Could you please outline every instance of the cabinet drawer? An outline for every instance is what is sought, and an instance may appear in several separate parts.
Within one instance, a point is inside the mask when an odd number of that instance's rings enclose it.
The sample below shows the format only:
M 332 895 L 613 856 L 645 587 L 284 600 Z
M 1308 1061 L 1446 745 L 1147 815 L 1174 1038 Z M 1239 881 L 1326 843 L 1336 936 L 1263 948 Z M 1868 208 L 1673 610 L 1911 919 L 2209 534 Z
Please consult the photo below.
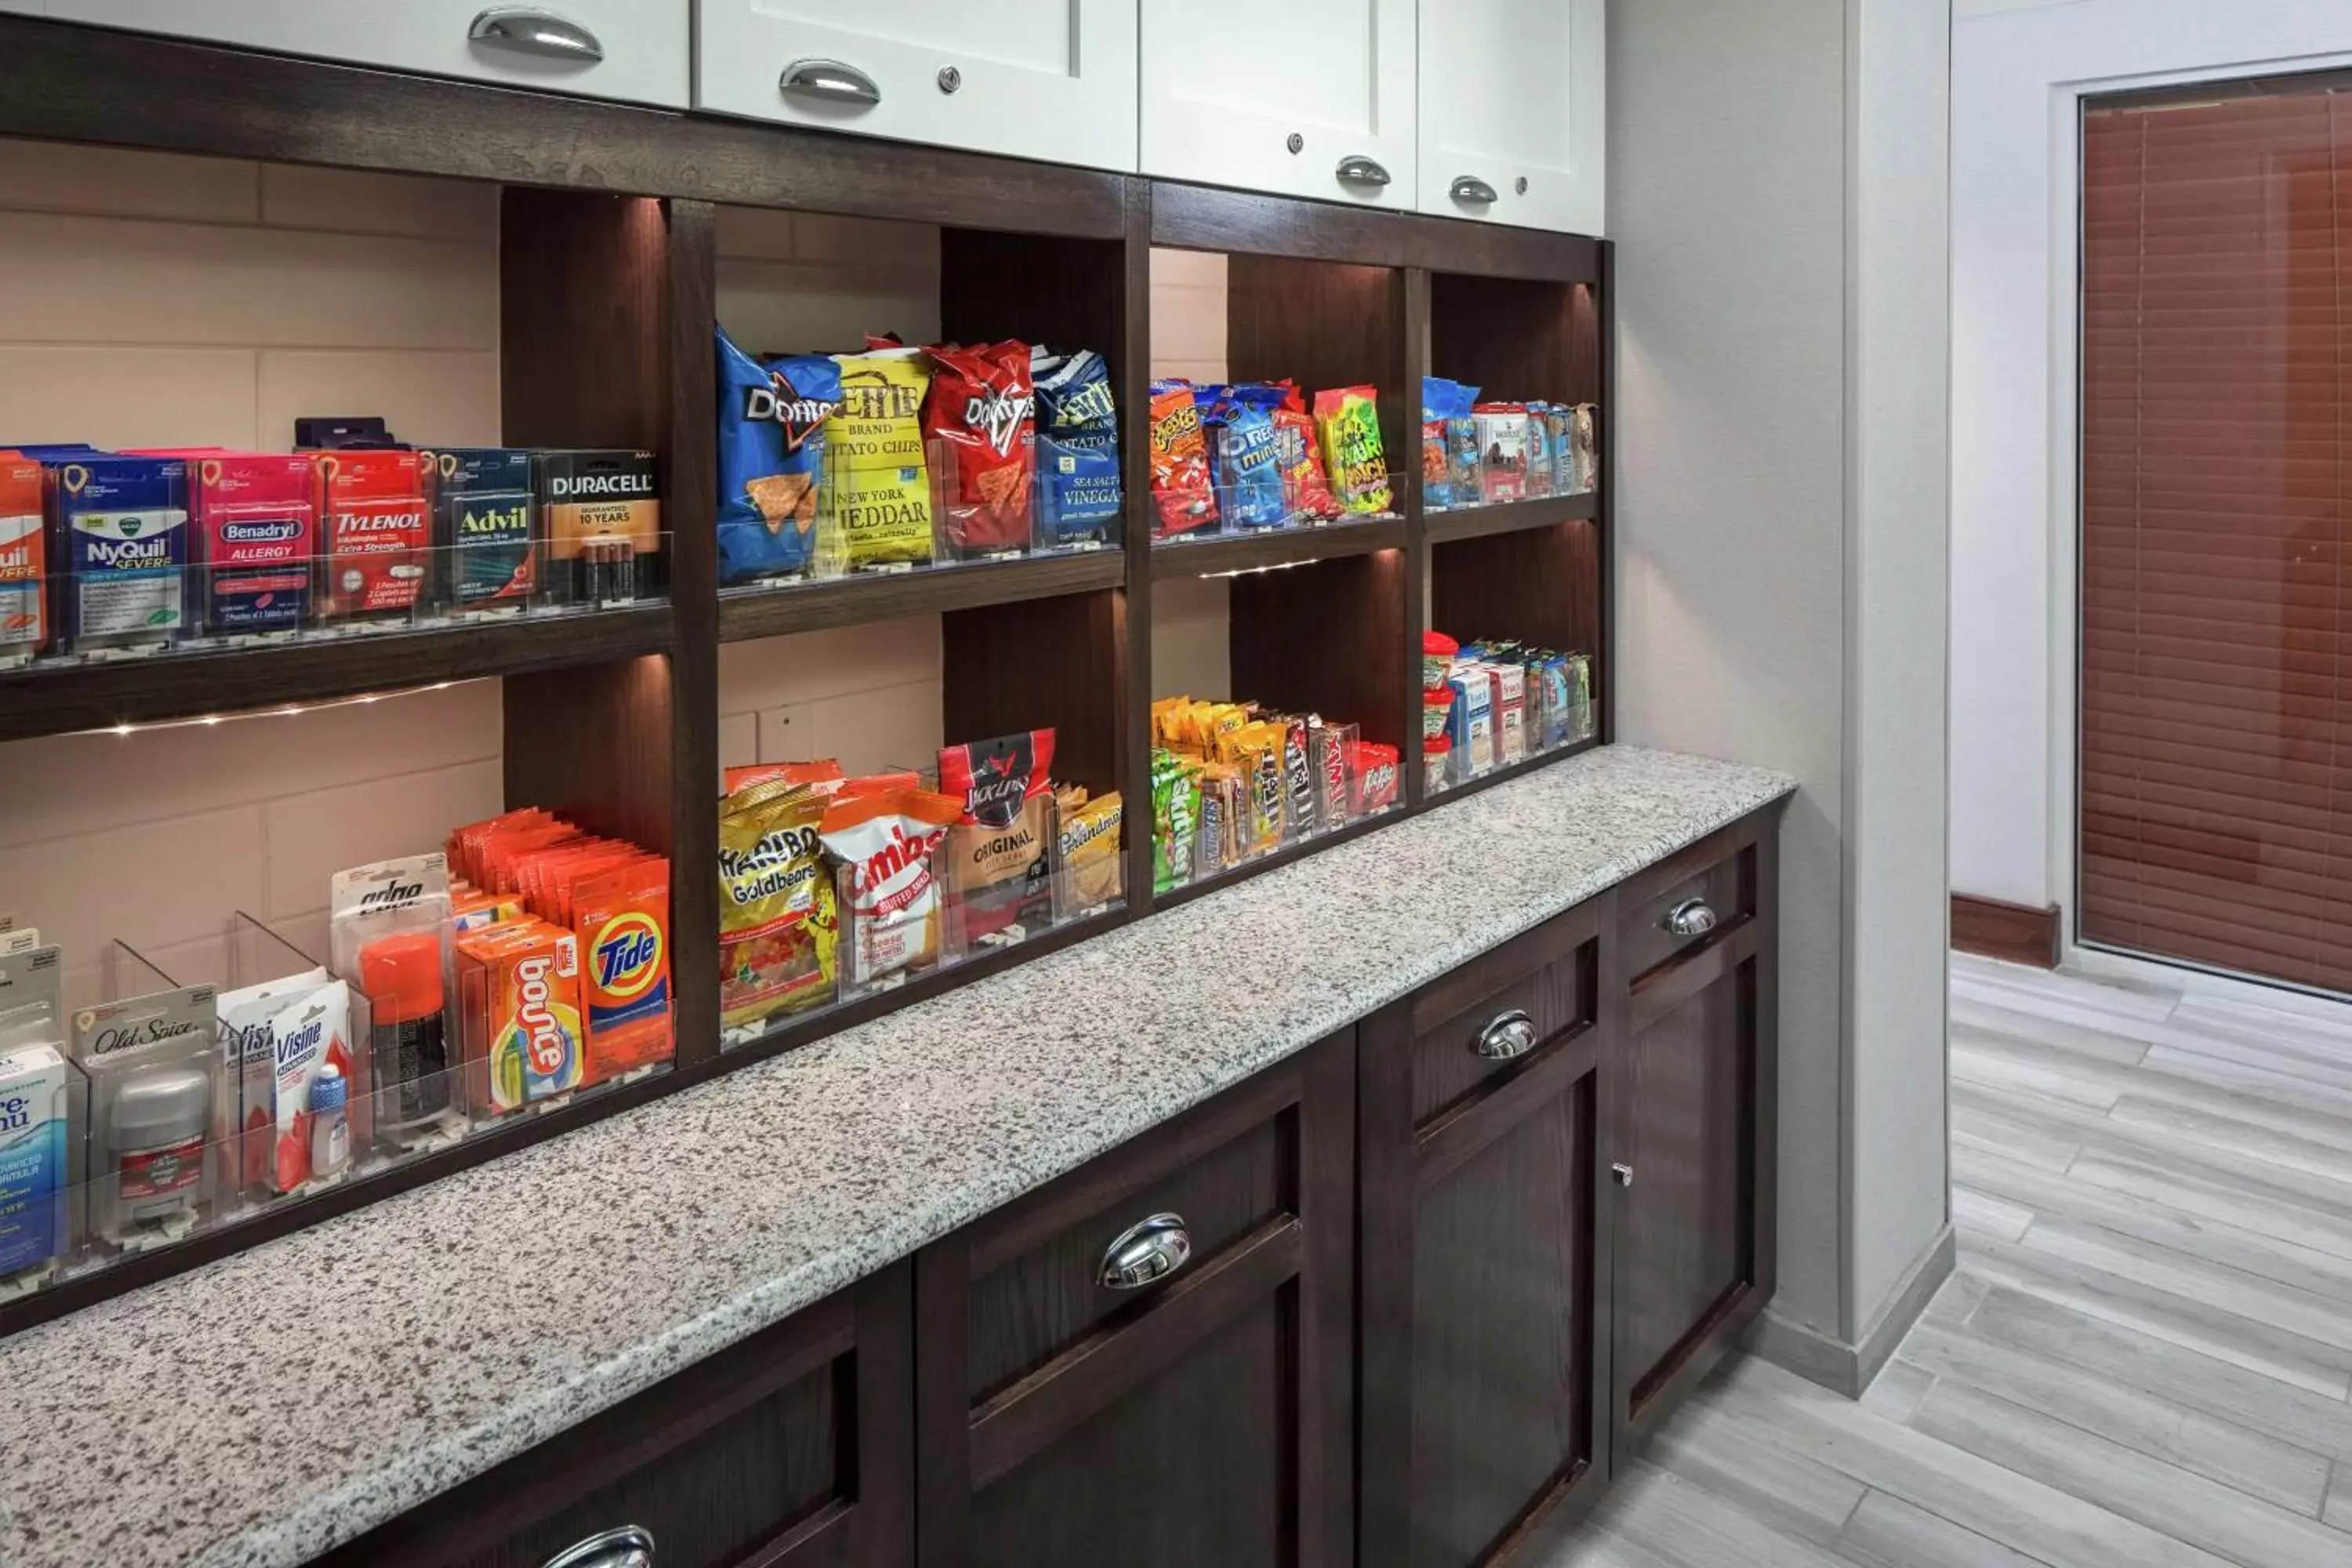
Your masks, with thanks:
M 374 0 L 48 0 L 46 13 L 54 18 L 197 38 L 241 47 L 560 92 L 680 107 L 688 102 L 689 19 L 687 0 L 550 0 L 550 4 L 502 5 L 494 0 L 404 0 L 395 6 Z
M 1604 0 L 1558 0 L 1534 6 L 1512 0 L 1420 0 L 1420 208 L 1426 213 L 1598 236 L 1604 226 L 1605 52 Z
M 901 1265 L 814 1306 L 395 1520 L 321 1560 L 333 1568 L 537 1568 L 586 1541 L 633 1529 L 651 1537 L 658 1568 L 784 1568 L 853 1561 L 875 1568 L 905 1568 L 912 1554 L 910 1271 Z
M 1420 992 L 1412 1001 L 1412 1121 L 1419 1130 L 1569 1030 L 1593 1022 L 1597 990 L 1596 907 L 1587 905 L 1480 957 Z
M 835 0 L 698 0 L 695 102 L 713 111 L 1045 161 L 1131 171 L 1136 165 L 1136 7 L 1132 0 L 1009 0 L 981 7 L 952 0 L 899 0 L 887 5 L 847 6 Z
M 1632 981 L 1681 952 L 1753 918 L 1757 909 L 1753 858 L 1737 848 L 1698 847 L 1699 856 L 1688 851 L 1645 877 L 1621 903 L 1622 972 Z

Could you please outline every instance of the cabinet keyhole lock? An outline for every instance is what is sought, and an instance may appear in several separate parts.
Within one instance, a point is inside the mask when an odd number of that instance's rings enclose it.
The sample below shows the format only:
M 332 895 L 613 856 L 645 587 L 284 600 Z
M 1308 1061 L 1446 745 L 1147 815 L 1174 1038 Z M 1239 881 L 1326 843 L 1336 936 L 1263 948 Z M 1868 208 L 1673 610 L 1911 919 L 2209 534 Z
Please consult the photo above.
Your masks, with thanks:
M 1301 133 L 1294 132 L 1286 137 L 1286 145 L 1288 152 L 1293 154 L 1302 153 L 1305 144 L 1305 139 Z
M 941 68 L 937 74 L 936 80 L 940 92 L 951 95 L 959 89 L 961 84 L 961 69 L 951 65 Z
M 1612 1179 L 1622 1188 L 1630 1188 L 1633 1179 L 1633 1171 L 1632 1165 L 1622 1163 L 1612 1163 L 1611 1170 Z
M 1522 175 L 1517 178 L 1515 182 L 1515 193 L 1524 195 L 1528 191 L 1529 182 L 1526 176 Z

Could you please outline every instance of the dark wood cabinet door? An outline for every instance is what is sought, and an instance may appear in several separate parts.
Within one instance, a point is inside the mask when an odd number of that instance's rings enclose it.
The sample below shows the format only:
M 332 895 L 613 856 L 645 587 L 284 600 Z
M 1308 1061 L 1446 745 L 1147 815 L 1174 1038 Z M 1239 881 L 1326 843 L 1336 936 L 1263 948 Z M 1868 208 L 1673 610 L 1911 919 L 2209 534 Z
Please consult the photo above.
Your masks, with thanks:
M 1601 1119 L 1599 908 L 1587 905 L 1459 970 L 1363 1026 L 1360 1063 L 1360 1393 L 1359 1561 L 1369 1568 L 1448 1568 L 1537 1562 L 1597 1498 L 1606 1479 L 1606 1342 L 1599 1328 L 1609 1266 L 1598 1222 Z
M 651 1536 L 655 1568 L 900 1568 L 913 1560 L 910 1268 L 901 1263 L 810 1308 L 387 1524 L 321 1560 L 338 1568 L 538 1568 L 587 1540 L 632 1526 Z
M 1114 1562 L 1123 1568 L 1319 1568 L 1349 1561 L 1354 1030 L 1289 1059 L 925 1249 L 916 1259 L 919 1559 L 928 1568 L 1072 1568 Z M 1105 1274 L 1122 1260 L 1132 1284 L 1113 1289 Z
M 1772 1293 L 1776 971 L 1773 813 L 1737 824 L 1640 878 L 1620 892 L 1620 954 L 1649 954 L 1656 961 L 1623 984 L 1622 1033 L 1607 1065 L 1613 1101 L 1610 1152 L 1613 1244 L 1614 1453 L 1628 1460 L 1677 1401 L 1715 1366 Z

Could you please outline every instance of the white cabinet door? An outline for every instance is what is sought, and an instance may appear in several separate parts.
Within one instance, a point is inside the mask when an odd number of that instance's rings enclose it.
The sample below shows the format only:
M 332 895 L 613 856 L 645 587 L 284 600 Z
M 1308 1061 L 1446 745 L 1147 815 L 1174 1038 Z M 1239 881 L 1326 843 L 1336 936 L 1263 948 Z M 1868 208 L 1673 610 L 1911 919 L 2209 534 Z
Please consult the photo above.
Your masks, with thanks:
M 1047 161 L 1132 171 L 1136 153 L 1136 0 L 698 0 L 696 105 L 728 113 Z
M 47 13 L 55 18 L 194 37 L 274 52 L 320 57 L 403 70 L 461 77 L 561 92 L 683 107 L 688 103 L 691 30 L 687 0 L 551 0 L 542 5 L 507 5 L 496 0 L 47 0 Z
M 1142 0 L 1141 168 L 1149 174 L 1407 210 L 1414 205 L 1416 177 L 1414 45 L 1416 0 Z
M 1424 212 L 1594 235 L 1603 230 L 1605 106 L 1604 0 L 1420 0 L 1420 206 Z

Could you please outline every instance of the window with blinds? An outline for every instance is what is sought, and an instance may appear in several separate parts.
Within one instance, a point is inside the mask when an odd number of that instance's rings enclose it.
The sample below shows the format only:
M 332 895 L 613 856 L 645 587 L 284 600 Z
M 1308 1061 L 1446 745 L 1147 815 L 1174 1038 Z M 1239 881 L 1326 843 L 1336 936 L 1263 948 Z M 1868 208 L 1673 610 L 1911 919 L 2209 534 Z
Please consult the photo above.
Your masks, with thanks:
M 2352 646 L 2347 640 L 2346 436 L 2352 413 L 2352 95 L 2338 80 L 2088 105 L 2083 131 L 2079 935 L 2086 943 L 2352 994 Z

